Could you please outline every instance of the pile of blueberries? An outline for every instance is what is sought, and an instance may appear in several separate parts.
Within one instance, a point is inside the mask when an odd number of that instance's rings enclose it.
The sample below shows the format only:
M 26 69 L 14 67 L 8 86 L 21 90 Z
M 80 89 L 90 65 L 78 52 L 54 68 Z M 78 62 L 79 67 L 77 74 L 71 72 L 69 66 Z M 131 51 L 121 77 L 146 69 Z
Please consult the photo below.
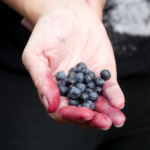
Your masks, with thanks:
M 68 73 L 67 77 L 64 71 L 61 71 L 56 74 L 57 84 L 59 88 L 60 92 L 60 95 L 63 96 L 67 97 L 69 100 L 69 105 L 71 105 L 79 107 L 87 107 L 93 110 L 95 109 L 95 105 L 94 100 L 95 102 L 98 98 L 98 95 L 102 95 L 102 89 L 104 85 L 106 80 L 110 79 L 111 75 L 109 71 L 106 69 L 105 69 L 100 72 L 100 76 L 96 77 L 95 73 L 91 71 L 88 69 L 86 64 L 82 62 L 79 62 L 76 67 L 69 70 L 69 75 Z

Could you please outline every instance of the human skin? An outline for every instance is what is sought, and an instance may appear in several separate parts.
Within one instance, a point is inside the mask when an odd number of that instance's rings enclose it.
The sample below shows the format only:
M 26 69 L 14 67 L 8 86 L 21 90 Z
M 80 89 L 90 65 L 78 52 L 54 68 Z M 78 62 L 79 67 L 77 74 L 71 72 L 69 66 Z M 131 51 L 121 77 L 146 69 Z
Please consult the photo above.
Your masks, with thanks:
M 112 48 L 105 29 L 102 22 L 102 11 L 105 1 L 101 0 L 92 1 L 78 0 L 64 0 L 60 1 L 48 0 L 4 0 L 4 2 L 11 6 L 23 16 L 27 19 L 22 23 L 33 30 L 28 42 L 24 50 L 22 57 L 23 62 L 29 73 L 36 87 L 41 101 L 44 105 L 50 117 L 59 122 L 64 123 L 72 123 L 82 127 L 93 129 L 109 129 L 113 123 L 116 126 L 121 126 L 124 124 L 125 118 L 124 114 L 119 109 L 123 108 L 125 101 L 124 96 L 117 82 L 116 65 Z M 61 70 L 65 71 L 67 73 L 69 69 L 75 66 L 79 62 L 85 62 L 89 69 L 95 72 L 98 77 L 100 70 L 107 69 L 112 73 L 111 79 L 107 81 L 103 89 L 103 98 L 101 95 L 97 101 L 95 111 L 93 111 L 88 108 L 82 107 L 68 106 L 68 102 L 67 98 L 60 96 L 59 90 L 56 83 L 55 77 L 57 72 Z

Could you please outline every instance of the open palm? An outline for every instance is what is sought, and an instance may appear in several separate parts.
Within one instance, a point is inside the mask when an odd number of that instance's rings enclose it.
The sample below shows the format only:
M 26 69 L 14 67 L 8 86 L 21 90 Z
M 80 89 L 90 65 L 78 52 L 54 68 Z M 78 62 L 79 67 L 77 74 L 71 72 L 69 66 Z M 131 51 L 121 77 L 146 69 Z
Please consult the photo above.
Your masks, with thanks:
M 124 106 L 124 97 L 122 92 L 117 82 L 116 75 L 116 66 L 113 51 L 104 27 L 95 12 L 87 6 L 73 10 L 70 9 L 65 6 L 61 6 L 61 7 L 50 12 L 44 15 L 40 18 L 35 27 L 23 54 L 23 62 L 29 72 L 38 91 L 41 100 L 45 106 L 48 111 L 50 116 L 54 119 L 60 122 L 65 123 L 73 123 L 79 126 L 84 127 L 95 129 L 109 129 L 112 123 L 116 126 L 122 126 L 125 120 L 125 117 L 119 109 Z M 94 71 L 98 77 L 100 70 L 105 69 L 103 68 L 110 70 L 112 76 L 110 80 L 106 82 L 104 87 L 103 92 L 104 97 L 101 95 L 96 103 L 96 108 L 94 112 L 88 108 L 82 107 L 68 106 L 68 100 L 64 97 L 60 97 L 59 90 L 55 81 L 55 77 L 57 72 L 61 70 L 65 71 L 67 75 L 69 69 L 75 66 L 80 62 L 85 62 L 90 70 Z

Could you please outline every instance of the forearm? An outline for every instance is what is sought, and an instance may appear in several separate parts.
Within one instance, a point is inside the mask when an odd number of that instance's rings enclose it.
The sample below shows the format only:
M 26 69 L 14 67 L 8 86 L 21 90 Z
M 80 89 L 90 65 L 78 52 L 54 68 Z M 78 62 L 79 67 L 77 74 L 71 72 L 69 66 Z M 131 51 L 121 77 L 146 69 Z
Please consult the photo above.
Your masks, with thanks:
M 28 19 L 32 24 L 35 24 L 38 20 L 43 14 L 48 12 L 49 11 L 50 11 L 59 5 L 61 5 L 63 3 L 67 3 L 68 5 L 72 3 L 73 4 L 80 3 L 86 3 L 90 5 L 96 12 L 100 17 L 101 18 L 102 18 L 102 14 L 104 5 L 106 1 L 107 0 L 1 0 L 5 3 L 11 7 L 24 17 Z
M 52 9 L 50 8 L 54 7 L 54 3 L 55 3 L 59 0 L 1 0 L 5 3 L 11 7 L 21 15 L 26 18 L 31 22 L 33 23 L 31 24 L 35 24 L 44 11 L 48 10 L 46 9 Z

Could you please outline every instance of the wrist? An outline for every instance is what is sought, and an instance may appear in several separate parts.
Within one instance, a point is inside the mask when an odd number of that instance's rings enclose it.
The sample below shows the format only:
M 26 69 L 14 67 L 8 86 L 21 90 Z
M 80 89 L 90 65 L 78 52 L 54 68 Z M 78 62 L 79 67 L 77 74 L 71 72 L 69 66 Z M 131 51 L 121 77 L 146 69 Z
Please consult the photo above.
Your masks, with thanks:
M 94 8 L 93 9 L 96 11 L 97 15 L 100 17 L 101 21 L 103 16 L 103 11 L 106 1 L 107 0 L 84 0 L 88 3 L 89 3 L 90 6 Z
M 77 10 L 84 5 L 87 4 L 93 9 L 94 9 L 96 13 L 101 20 L 102 20 L 103 13 L 103 9 L 105 5 L 106 1 L 107 0 L 68 0 L 70 1 L 66 0 L 38 0 L 39 1 L 36 5 L 35 7 L 29 7 L 29 5 L 34 6 L 34 1 L 36 2 L 37 0 L 26 0 L 30 3 L 26 3 L 26 11 L 28 19 L 34 24 L 38 21 L 40 17 L 41 17 L 47 13 L 51 12 L 57 8 L 58 10 L 62 8 L 70 8 L 72 11 Z

